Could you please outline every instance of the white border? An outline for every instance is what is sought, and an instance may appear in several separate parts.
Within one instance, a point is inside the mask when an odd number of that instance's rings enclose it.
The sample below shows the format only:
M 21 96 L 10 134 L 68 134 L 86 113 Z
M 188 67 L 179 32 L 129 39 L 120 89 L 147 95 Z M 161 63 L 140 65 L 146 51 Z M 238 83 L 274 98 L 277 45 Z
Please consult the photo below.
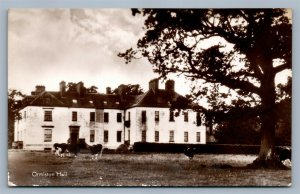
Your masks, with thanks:
M 59 194 L 61 193 L 66 194 L 70 193 L 75 194 L 84 192 L 85 194 L 106 192 L 105 193 L 115 192 L 132 194 L 139 193 L 147 194 L 148 193 L 170 193 L 175 194 L 184 192 L 189 194 L 198 193 L 220 194 L 233 193 L 252 193 L 261 194 L 269 193 L 280 194 L 284 192 L 285 194 L 300 193 L 299 176 L 300 176 L 299 167 L 299 155 L 293 154 L 292 188 L 279 188 L 275 187 L 267 188 L 258 187 L 244 188 L 213 187 L 181 188 L 89 188 L 85 187 L 53 188 L 7 188 L 7 109 L 7 10 L 10 8 L 99 8 L 103 7 L 108 8 L 129 8 L 133 7 L 148 8 L 276 8 L 293 8 L 293 74 L 293 100 L 292 121 L 293 133 L 292 137 L 293 149 L 293 153 L 298 153 L 300 146 L 300 141 L 297 141 L 300 131 L 300 119 L 296 119 L 300 114 L 300 101 L 299 80 L 300 71 L 299 69 L 300 57 L 298 53 L 300 49 L 299 35 L 300 34 L 299 23 L 299 19 L 300 5 L 298 0 L 0 0 L 0 82 L 1 86 L 0 95 L 0 155 L 1 159 L 0 168 L 0 187 L 1 193 L 13 193 L 32 194 L 39 193 L 50 194 L 54 193 Z

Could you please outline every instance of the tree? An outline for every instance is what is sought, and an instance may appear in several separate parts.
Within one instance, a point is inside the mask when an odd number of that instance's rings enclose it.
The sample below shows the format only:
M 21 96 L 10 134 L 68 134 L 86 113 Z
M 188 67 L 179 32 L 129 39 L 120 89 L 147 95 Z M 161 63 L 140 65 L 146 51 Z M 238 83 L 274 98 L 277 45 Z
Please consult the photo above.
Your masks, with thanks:
M 139 95 L 144 93 L 142 88 L 141 88 L 139 84 L 133 85 L 129 84 L 127 85 L 122 85 L 123 87 L 122 86 L 123 95 Z M 119 88 L 115 88 L 117 89 L 114 89 L 112 93 L 114 94 L 118 94 L 118 92 Z
M 21 114 L 20 116 L 19 109 L 20 109 L 22 105 L 21 100 L 24 96 L 20 91 L 13 89 L 9 89 L 8 96 L 8 147 L 10 148 L 12 143 L 14 139 L 14 125 L 16 120 L 20 120 L 21 118 Z
M 94 86 L 92 86 L 88 88 L 87 89 L 87 93 L 97 93 L 97 91 L 98 87 L 97 87 L 93 85 Z
M 144 9 L 134 11 L 133 15 L 140 13 L 146 17 L 144 27 L 146 31 L 143 37 L 137 41 L 137 48 L 131 48 L 118 55 L 128 62 L 135 58 L 144 57 L 153 65 L 153 70 L 158 73 L 164 78 L 171 73 L 180 73 L 190 80 L 222 85 L 230 89 L 230 93 L 235 93 L 241 97 L 256 99 L 256 103 L 260 108 L 259 114 L 261 121 L 261 144 L 259 154 L 253 165 L 260 166 L 269 166 L 276 165 L 275 148 L 275 130 L 276 120 L 275 105 L 276 95 L 274 82 L 276 74 L 286 69 L 291 69 L 291 43 L 292 26 L 285 10 L 281 9 L 167 9 Z M 195 86 L 192 91 L 195 97 L 201 95 L 201 91 Z

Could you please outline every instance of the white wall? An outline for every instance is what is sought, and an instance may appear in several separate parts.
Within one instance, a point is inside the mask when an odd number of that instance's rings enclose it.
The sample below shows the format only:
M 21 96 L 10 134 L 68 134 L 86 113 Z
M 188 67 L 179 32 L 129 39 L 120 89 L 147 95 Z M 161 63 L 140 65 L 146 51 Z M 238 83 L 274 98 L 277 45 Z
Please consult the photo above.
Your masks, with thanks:
M 103 119 L 101 119 L 95 122 L 90 122 L 90 112 L 95 112 L 95 109 L 82 108 L 50 107 L 41 107 L 29 106 L 19 111 L 23 115 L 26 110 L 26 117 L 15 123 L 15 141 L 23 141 L 24 149 L 33 150 L 44 150 L 44 148 L 52 148 L 54 143 L 66 143 L 70 136 L 70 131 L 69 126 L 79 126 L 79 138 L 85 138 L 86 143 L 90 145 L 101 143 L 105 147 L 112 149 L 115 149 L 124 142 L 123 111 L 119 110 L 109 109 L 101 110 L 102 113 L 107 112 L 109 113 L 109 122 L 104 124 Z M 52 142 L 44 142 L 44 129 L 52 129 Z M 44 121 L 44 110 L 52 110 L 52 121 Z M 103 135 L 105 129 L 109 131 L 109 138 L 107 143 L 103 142 L 104 138 Z M 90 130 L 95 130 L 95 142 L 90 142 Z M 117 142 L 117 131 L 122 131 L 122 137 L 121 142 Z M 77 121 L 72 121 L 72 112 L 77 111 Z M 122 113 L 122 122 L 117 122 L 117 113 Z M 100 117 L 104 116 L 100 113 Z
M 170 131 L 173 130 L 174 132 L 174 143 L 205 144 L 206 142 L 206 128 L 203 124 L 200 126 L 196 126 L 196 112 L 190 110 L 186 110 L 188 113 L 188 122 L 184 122 L 184 117 L 182 113 L 177 117 L 174 116 L 174 122 L 169 122 L 169 108 L 153 108 L 137 107 L 126 110 L 126 120 L 128 120 L 128 112 L 131 112 L 131 123 L 130 128 L 126 128 L 126 140 L 128 140 L 128 130 L 130 130 L 130 144 L 141 141 L 142 135 L 142 130 L 146 130 L 146 142 L 155 142 L 155 131 L 159 131 L 159 143 L 170 143 Z M 146 111 L 146 123 L 142 125 L 141 119 L 142 111 Z M 157 123 L 155 120 L 155 111 L 159 111 L 159 120 Z M 188 132 L 188 142 L 184 142 L 184 132 Z M 196 142 L 196 132 L 200 132 L 200 142 Z

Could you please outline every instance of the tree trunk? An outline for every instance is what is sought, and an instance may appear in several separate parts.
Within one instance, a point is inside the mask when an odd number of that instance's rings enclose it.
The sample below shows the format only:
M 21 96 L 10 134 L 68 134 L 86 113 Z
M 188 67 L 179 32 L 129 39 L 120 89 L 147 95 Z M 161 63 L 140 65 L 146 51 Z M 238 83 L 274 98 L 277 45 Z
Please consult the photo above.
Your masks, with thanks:
M 282 165 L 277 156 L 275 149 L 275 127 L 277 121 L 275 111 L 275 85 L 274 81 L 275 75 L 269 75 L 262 81 L 261 86 L 261 97 L 262 107 L 261 118 L 262 122 L 261 129 L 261 144 L 259 154 L 257 158 L 252 165 L 256 167 L 267 168 L 276 168 L 282 166 Z

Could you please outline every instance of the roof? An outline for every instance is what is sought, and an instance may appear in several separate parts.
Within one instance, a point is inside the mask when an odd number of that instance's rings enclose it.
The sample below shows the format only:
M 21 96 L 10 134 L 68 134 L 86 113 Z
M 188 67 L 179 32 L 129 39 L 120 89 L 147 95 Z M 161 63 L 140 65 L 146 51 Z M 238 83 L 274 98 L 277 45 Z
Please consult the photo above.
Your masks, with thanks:
M 85 108 L 108 109 L 123 109 L 123 105 L 124 106 L 121 102 L 120 96 L 112 94 L 102 94 L 96 93 L 90 94 L 86 94 L 83 96 L 79 96 L 74 94 L 62 96 L 61 97 L 60 92 L 53 92 L 45 91 L 37 95 L 27 96 L 26 96 L 23 101 L 24 101 L 24 106 L 41 106 L 54 107 Z
M 173 102 L 175 102 L 178 98 L 187 99 L 173 90 L 168 90 L 158 89 L 154 90 L 150 88 L 148 91 L 142 94 L 138 95 L 132 95 L 110 94 L 91 93 L 87 93 L 80 95 L 77 93 L 66 93 L 61 96 L 61 92 L 55 91 L 45 91 L 38 93 L 32 93 L 32 95 L 26 96 L 23 101 L 24 107 L 29 106 L 57 107 L 80 108 L 105 109 L 121 109 L 121 110 L 134 107 L 151 107 L 170 108 Z M 194 104 L 188 104 L 188 108 L 194 107 L 200 105 Z M 179 107 L 181 104 L 179 101 Z M 178 106 L 178 100 L 177 103 Z
M 180 95 L 177 93 L 173 91 L 168 91 L 159 89 L 155 91 L 151 90 L 149 90 L 145 93 L 141 95 L 138 96 L 135 101 L 131 104 L 129 104 L 129 107 L 163 107 L 168 108 L 171 106 L 171 102 L 176 100 Z

